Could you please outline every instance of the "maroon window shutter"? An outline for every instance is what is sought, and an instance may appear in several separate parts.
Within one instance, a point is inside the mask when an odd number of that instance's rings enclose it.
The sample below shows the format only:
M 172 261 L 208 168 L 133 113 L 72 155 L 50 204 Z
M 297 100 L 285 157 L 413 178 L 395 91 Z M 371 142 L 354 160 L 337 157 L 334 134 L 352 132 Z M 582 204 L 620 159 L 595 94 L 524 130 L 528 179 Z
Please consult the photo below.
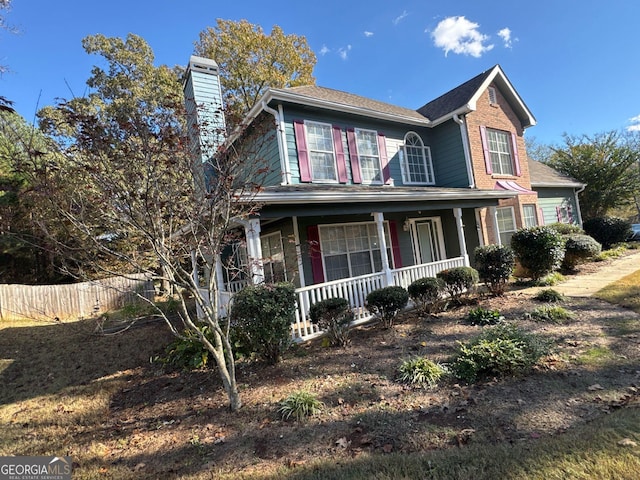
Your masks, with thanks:
M 558 222 L 562 223 L 562 207 L 560 206 L 556 206 L 556 213 Z
M 517 138 L 516 134 L 512 132 L 511 135 L 512 144 L 513 158 L 516 176 L 522 176 L 517 146 Z
M 338 178 L 340 183 L 347 183 L 348 179 L 346 167 L 345 157 L 342 139 L 342 132 L 340 126 L 333 126 L 332 129 L 333 138 L 338 172 Z
M 313 279 L 314 284 L 323 283 L 324 281 L 324 275 L 321 252 L 320 243 L 319 229 L 317 225 L 308 226 L 307 233 L 307 240 L 309 245 L 309 249 L 312 269 Z
M 300 175 L 300 182 L 312 182 L 308 150 L 306 140 L 305 130 L 303 121 L 299 120 L 294 120 L 294 130 L 297 149 Z
M 362 179 L 357 150 L 355 131 L 354 129 L 347 129 L 347 136 L 350 161 L 352 172 L 353 183 L 360 184 L 362 183 Z
M 382 168 L 383 184 L 385 184 L 391 179 L 386 146 L 386 139 L 384 133 L 378 133 L 377 137 L 380 161 Z
M 400 247 L 398 235 L 398 230 L 397 221 L 393 220 L 389 220 L 389 227 L 392 247 L 393 257 L 393 268 L 401 268 L 402 266 Z
M 480 126 L 480 133 L 482 145 L 484 156 L 486 172 L 488 174 L 492 174 L 492 170 L 491 155 L 490 155 L 488 143 L 486 131 L 486 126 Z
M 567 210 L 568 218 L 569 223 L 574 223 L 573 212 L 572 206 L 570 204 L 567 206 Z

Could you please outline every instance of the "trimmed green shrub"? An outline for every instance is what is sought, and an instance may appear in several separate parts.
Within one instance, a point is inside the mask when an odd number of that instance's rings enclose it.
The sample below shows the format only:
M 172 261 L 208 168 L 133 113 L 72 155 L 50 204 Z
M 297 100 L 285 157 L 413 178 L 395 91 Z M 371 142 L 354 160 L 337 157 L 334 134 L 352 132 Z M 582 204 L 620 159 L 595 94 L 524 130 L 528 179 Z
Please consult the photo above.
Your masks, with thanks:
M 403 361 L 399 369 L 399 381 L 418 387 L 434 387 L 437 383 L 448 371 L 443 366 L 424 357 L 416 357 L 412 359 Z
M 425 277 L 417 280 L 409 285 L 407 290 L 411 299 L 419 310 L 425 313 L 434 313 L 440 311 L 443 306 L 443 294 L 445 285 L 443 279 L 432 277 Z
M 467 321 L 472 325 L 481 326 L 490 325 L 494 325 L 505 319 L 498 310 L 490 310 L 479 307 L 470 310 L 467 316 Z
M 348 333 L 350 324 L 354 319 L 354 314 L 347 300 L 343 298 L 329 298 L 313 304 L 310 308 L 309 313 L 311 321 L 317 324 L 321 329 L 326 331 L 331 345 L 347 346 L 349 342 Z
M 445 284 L 445 291 L 449 294 L 452 299 L 458 299 L 464 294 L 468 295 L 472 293 L 479 279 L 478 271 L 471 267 L 456 267 L 444 270 L 438 273 L 436 277 L 443 280 Z
M 452 371 L 457 378 L 469 382 L 474 382 L 479 379 L 494 377 L 502 377 L 524 373 L 533 367 L 548 351 L 549 345 L 538 336 L 526 333 L 515 325 L 504 323 L 487 329 L 481 334 L 467 343 L 460 343 L 458 351 L 452 363 Z
M 516 259 L 526 272 L 528 276 L 534 280 L 538 280 L 559 267 L 564 256 L 564 239 L 557 231 L 552 228 L 545 226 L 538 226 L 536 227 L 524 228 L 517 231 L 513 234 L 511 241 L 511 246 L 515 254 Z
M 323 404 L 315 395 L 304 391 L 299 391 L 291 394 L 281 402 L 278 411 L 284 421 L 292 417 L 299 421 L 306 417 L 312 416 L 318 413 L 322 410 Z
M 367 295 L 366 302 L 366 308 L 381 320 L 383 328 L 390 328 L 399 312 L 406 307 L 409 299 L 408 292 L 403 288 L 399 286 L 389 286 L 373 291 Z
M 617 217 L 605 216 L 588 219 L 583 222 L 585 233 L 589 235 L 602 245 L 603 250 L 607 250 L 617 243 L 625 242 L 632 234 L 631 224 L 623 219 Z
M 241 350 L 249 351 L 272 365 L 280 361 L 282 354 L 292 345 L 291 326 L 294 320 L 296 304 L 294 286 L 289 283 L 249 285 L 234 296 L 231 312 L 231 320 L 235 340 Z
M 562 263 L 562 267 L 568 270 L 572 270 L 580 263 L 601 253 L 601 246 L 592 236 L 577 234 L 573 234 L 565 237 L 565 255 Z
M 564 302 L 564 296 L 560 293 L 554 289 L 548 288 L 549 289 L 544 289 L 540 291 L 534 296 L 534 300 L 549 303 L 557 303 Z
M 559 324 L 567 323 L 569 321 L 573 320 L 573 314 L 563 307 L 555 305 L 551 306 L 546 304 L 545 306 L 538 307 L 528 314 L 528 317 L 532 320 L 540 322 Z
M 480 279 L 484 282 L 491 293 L 498 296 L 504 294 L 508 281 L 514 270 L 515 264 L 515 256 L 513 251 L 510 247 L 503 245 L 485 245 L 487 246 L 477 247 L 474 252 L 476 266 Z
M 555 230 L 562 235 L 579 234 L 584 234 L 584 231 L 577 225 L 573 224 L 556 222 L 557 223 L 548 224 L 547 226 Z

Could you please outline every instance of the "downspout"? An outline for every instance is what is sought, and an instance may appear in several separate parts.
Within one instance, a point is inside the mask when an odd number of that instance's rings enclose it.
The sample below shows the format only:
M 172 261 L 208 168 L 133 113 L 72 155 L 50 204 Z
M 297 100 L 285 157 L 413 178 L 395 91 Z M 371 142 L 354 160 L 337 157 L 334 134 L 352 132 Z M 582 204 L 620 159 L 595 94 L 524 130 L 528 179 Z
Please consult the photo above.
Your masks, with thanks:
M 587 185 L 585 183 L 579 190 L 575 191 L 575 196 L 576 206 L 578 215 L 579 225 L 581 229 L 583 225 L 583 223 L 580 206 L 579 199 L 579 194 L 584 191 Z
M 452 118 L 460 127 L 462 141 L 469 184 L 469 188 L 476 188 L 474 180 L 469 144 L 469 140 L 466 125 L 464 119 L 459 116 L 459 114 L 454 114 Z
M 286 149 L 286 140 L 284 123 L 283 118 L 282 106 L 278 104 L 278 110 L 273 109 L 267 105 L 266 101 L 263 100 L 261 106 L 264 111 L 274 116 L 275 123 L 277 128 L 277 138 L 282 178 L 281 185 L 287 185 L 291 184 L 291 174 L 289 166 L 287 150 Z

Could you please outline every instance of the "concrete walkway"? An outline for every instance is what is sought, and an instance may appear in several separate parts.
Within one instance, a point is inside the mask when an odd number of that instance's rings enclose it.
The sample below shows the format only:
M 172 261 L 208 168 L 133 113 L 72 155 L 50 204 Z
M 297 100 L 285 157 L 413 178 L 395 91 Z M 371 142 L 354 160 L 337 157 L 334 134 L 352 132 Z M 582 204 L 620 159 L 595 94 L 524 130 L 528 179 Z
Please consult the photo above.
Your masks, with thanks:
M 581 297 L 588 297 L 608 285 L 640 269 L 640 251 L 637 252 L 624 257 L 615 259 L 609 264 L 600 269 L 596 272 L 591 274 L 580 274 L 566 281 L 550 287 L 566 296 Z M 535 294 L 540 290 L 547 287 L 534 287 L 523 290 L 519 292 Z

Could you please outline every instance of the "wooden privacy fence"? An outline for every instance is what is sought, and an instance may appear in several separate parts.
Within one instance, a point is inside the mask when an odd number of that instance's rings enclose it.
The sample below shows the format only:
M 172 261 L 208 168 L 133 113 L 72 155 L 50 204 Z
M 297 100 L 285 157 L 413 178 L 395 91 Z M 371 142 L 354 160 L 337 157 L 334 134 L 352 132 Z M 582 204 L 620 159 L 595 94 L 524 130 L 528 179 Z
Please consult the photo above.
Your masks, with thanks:
M 113 277 L 94 281 L 61 285 L 30 285 L 0 284 L 0 320 L 12 318 L 30 318 L 42 320 L 55 320 L 74 319 L 88 317 L 104 312 L 121 308 L 128 304 L 142 302 L 139 294 L 150 300 L 154 299 L 154 288 L 152 280 L 146 275 L 131 275 L 129 278 Z

